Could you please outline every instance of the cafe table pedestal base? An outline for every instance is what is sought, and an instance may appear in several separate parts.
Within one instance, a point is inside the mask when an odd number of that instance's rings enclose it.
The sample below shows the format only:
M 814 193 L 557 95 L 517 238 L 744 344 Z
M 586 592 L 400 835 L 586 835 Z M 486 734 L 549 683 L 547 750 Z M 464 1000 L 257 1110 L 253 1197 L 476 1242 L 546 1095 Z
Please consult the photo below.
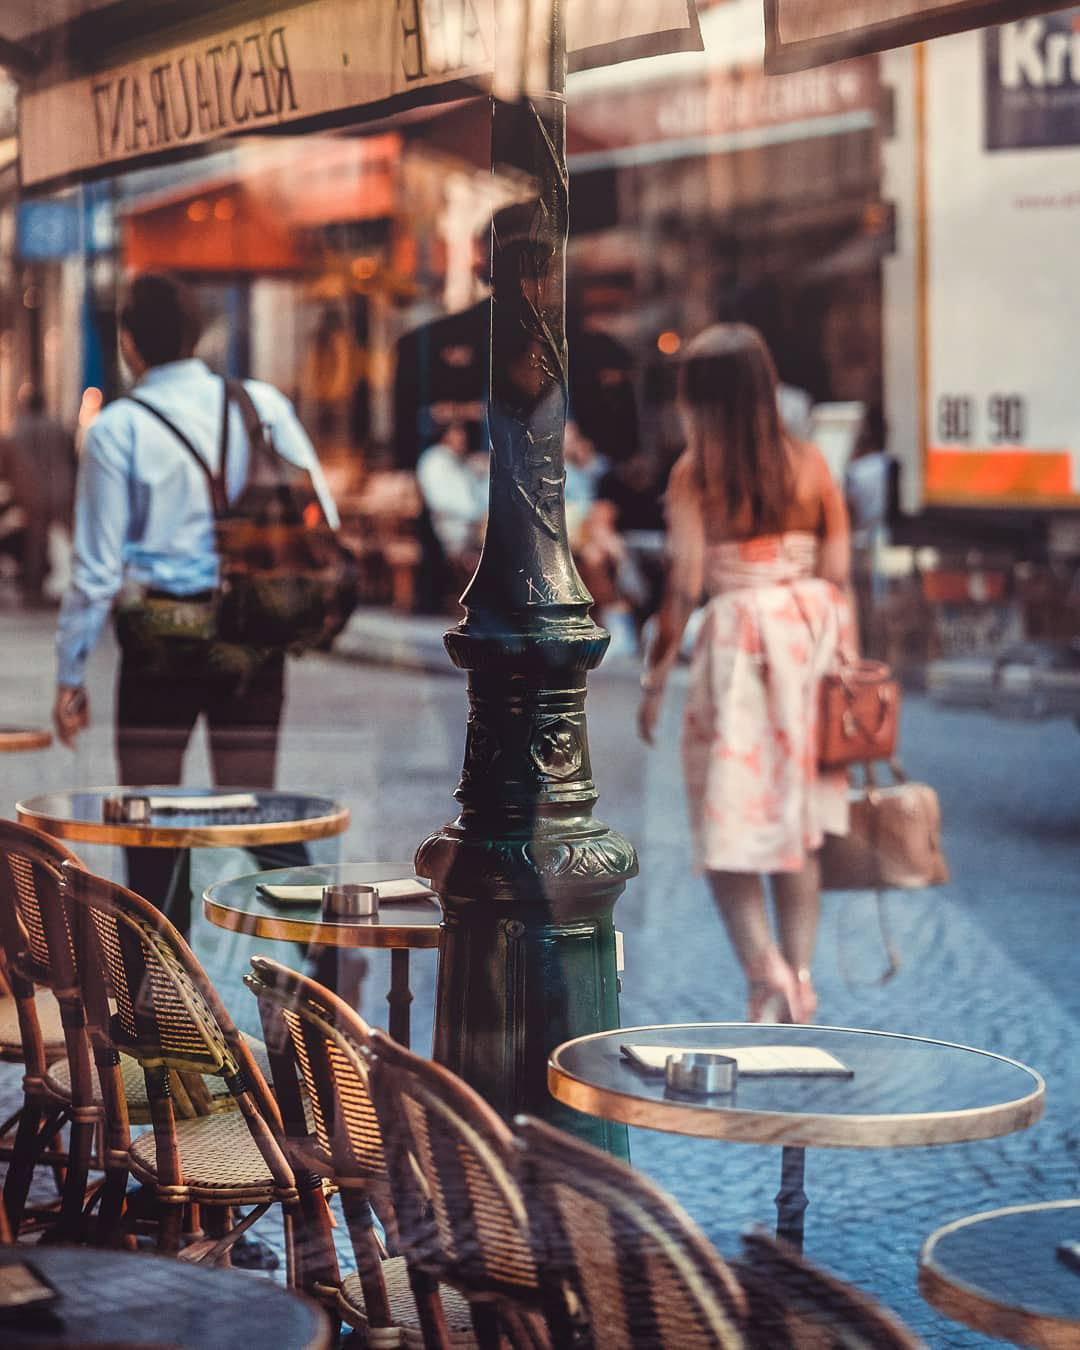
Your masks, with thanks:
M 406 1047 L 410 1045 L 411 1025 L 411 1006 L 414 997 L 411 991 L 409 969 L 410 960 L 408 948 L 391 949 L 391 975 L 389 992 L 386 997 L 389 1007 L 388 1029 L 391 1037 Z
M 804 1239 L 804 1220 L 809 1201 L 805 1189 L 805 1148 L 787 1145 L 782 1149 L 781 1166 L 781 1185 L 775 1199 L 777 1214 L 776 1235 L 802 1251 Z

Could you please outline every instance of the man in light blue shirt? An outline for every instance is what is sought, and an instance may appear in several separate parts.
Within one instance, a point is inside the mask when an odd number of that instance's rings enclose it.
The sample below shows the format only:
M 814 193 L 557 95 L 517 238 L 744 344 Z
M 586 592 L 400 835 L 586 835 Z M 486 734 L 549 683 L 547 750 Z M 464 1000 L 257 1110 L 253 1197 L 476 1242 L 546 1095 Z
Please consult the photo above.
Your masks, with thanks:
M 184 753 L 198 715 L 207 715 L 214 778 L 221 784 L 272 787 L 284 687 L 284 652 L 232 651 L 226 661 L 211 639 L 198 636 L 201 621 L 211 630 L 213 594 L 218 577 L 213 511 L 205 473 L 179 439 L 154 413 L 123 397 L 103 410 L 86 435 L 77 483 L 72 581 L 61 608 L 57 638 L 58 682 L 53 718 L 61 741 L 71 747 L 91 715 L 83 684 L 85 664 L 119 595 L 129 637 L 163 620 L 189 630 L 156 643 L 156 664 L 120 629 L 122 651 L 117 703 L 117 755 L 122 783 L 133 785 L 180 783 Z M 185 435 L 216 475 L 222 459 L 224 385 L 193 353 L 202 322 L 192 293 L 171 277 L 147 274 L 134 279 L 120 316 L 120 351 L 137 381 L 132 394 L 159 411 Z M 278 453 L 308 471 L 330 525 L 339 523 L 314 450 L 288 400 L 270 385 L 248 380 L 247 389 Z M 175 858 L 165 850 L 129 850 L 129 884 L 156 903 L 162 903 Z M 232 401 L 227 417 L 226 487 L 230 501 L 238 496 L 247 477 L 248 445 L 241 411 Z

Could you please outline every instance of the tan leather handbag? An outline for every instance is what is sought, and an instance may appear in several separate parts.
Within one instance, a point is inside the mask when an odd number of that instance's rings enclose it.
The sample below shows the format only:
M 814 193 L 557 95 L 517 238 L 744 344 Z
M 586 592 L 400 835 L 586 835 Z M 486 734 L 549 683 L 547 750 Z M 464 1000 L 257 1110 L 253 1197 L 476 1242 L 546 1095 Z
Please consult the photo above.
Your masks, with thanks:
M 828 769 L 892 758 L 896 750 L 900 704 L 900 689 L 885 662 L 861 659 L 844 664 L 837 673 L 826 676 L 821 682 L 819 720 L 819 761 L 822 767 Z
M 863 787 L 851 789 L 849 834 L 845 836 L 827 835 L 820 853 L 822 890 L 916 889 L 948 883 L 950 873 L 942 850 L 940 805 L 937 793 L 927 784 L 909 782 L 896 762 L 889 762 L 895 781 L 887 786 L 878 786 L 868 763 Z

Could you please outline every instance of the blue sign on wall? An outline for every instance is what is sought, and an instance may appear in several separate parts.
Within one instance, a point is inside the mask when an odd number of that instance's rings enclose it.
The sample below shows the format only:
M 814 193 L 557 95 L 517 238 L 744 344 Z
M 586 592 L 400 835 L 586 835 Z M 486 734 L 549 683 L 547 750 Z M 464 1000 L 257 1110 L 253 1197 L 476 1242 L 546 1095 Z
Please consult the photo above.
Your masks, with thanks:
M 19 203 L 17 217 L 17 251 L 21 259 L 28 261 L 44 261 L 60 259 L 80 251 L 80 219 L 79 204 L 76 199 L 57 201 L 36 201 Z
M 993 150 L 1080 145 L 1080 8 L 1020 20 L 984 32 L 986 134 L 986 149 Z

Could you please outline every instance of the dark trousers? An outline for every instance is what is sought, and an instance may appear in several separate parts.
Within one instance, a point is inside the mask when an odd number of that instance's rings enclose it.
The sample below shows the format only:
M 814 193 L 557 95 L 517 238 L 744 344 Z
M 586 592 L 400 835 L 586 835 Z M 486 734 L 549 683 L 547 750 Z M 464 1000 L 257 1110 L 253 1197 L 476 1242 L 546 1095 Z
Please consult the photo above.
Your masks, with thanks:
M 216 786 L 251 789 L 273 788 L 280 721 L 284 702 L 284 654 L 276 654 L 242 683 L 228 676 L 206 678 L 140 673 L 126 656 L 122 656 L 117 694 L 116 750 L 121 782 L 127 786 L 177 785 L 181 782 L 183 758 L 198 716 L 205 714 L 208 725 L 212 775 Z M 182 934 L 189 932 L 191 895 L 187 876 L 182 874 L 189 865 L 188 851 L 152 848 L 126 849 L 128 886 L 164 910 Z M 253 850 L 260 867 L 302 865 L 309 859 L 305 845 L 296 843 Z

